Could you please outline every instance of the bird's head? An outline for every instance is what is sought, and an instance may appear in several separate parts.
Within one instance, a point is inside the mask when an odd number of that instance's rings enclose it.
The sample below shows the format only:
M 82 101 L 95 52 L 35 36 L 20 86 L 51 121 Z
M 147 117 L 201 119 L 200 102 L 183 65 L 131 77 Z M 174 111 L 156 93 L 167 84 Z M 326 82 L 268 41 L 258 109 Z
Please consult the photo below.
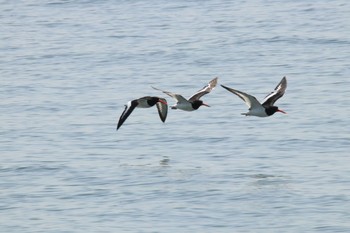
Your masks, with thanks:
M 167 102 L 162 99 L 158 97 L 151 97 L 148 101 L 148 103 L 150 106 L 154 106 L 157 102 L 161 102 L 163 104 L 167 105 Z
M 196 100 L 192 102 L 192 106 L 194 109 L 198 109 L 199 107 L 203 105 L 203 106 L 210 107 L 209 105 L 205 103 L 201 100 Z
M 288 114 L 286 112 L 280 109 L 276 106 L 272 106 L 266 109 L 266 111 L 267 115 L 270 116 L 277 112 L 280 112 L 284 114 Z

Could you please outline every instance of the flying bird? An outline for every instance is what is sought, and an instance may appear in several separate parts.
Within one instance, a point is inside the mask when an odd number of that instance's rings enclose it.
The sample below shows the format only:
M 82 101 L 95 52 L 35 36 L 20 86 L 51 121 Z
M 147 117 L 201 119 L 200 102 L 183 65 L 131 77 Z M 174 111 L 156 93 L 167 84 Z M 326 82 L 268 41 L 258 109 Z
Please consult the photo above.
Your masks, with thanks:
M 283 77 L 279 84 L 276 87 L 273 92 L 272 92 L 265 97 L 262 104 L 253 96 L 243 92 L 221 85 L 221 86 L 239 97 L 246 103 L 250 110 L 246 113 L 242 113 L 242 115 L 251 116 L 265 117 L 273 115 L 274 113 L 279 112 L 286 114 L 287 113 L 282 110 L 280 110 L 277 106 L 273 106 L 276 101 L 284 95 L 287 85 L 287 81 L 286 77 Z
M 125 109 L 120 117 L 117 127 L 117 131 L 133 111 L 136 107 L 139 108 L 149 108 L 154 106 L 155 104 L 157 107 L 159 116 L 163 123 L 164 122 L 165 122 L 167 116 L 168 108 L 167 102 L 166 99 L 153 96 L 146 96 L 141 98 L 130 101 L 125 105 Z
M 213 90 L 217 83 L 218 78 L 217 77 L 212 80 L 205 86 L 194 94 L 188 99 L 184 98 L 182 95 L 173 93 L 172 92 L 164 91 L 160 89 L 153 87 L 151 87 L 155 89 L 161 91 L 175 99 L 176 99 L 177 103 L 170 108 L 174 109 L 180 109 L 186 111 L 192 111 L 197 110 L 200 106 L 204 105 L 202 106 L 210 107 L 209 105 L 203 102 L 203 101 L 199 99 L 206 94 L 210 93 Z

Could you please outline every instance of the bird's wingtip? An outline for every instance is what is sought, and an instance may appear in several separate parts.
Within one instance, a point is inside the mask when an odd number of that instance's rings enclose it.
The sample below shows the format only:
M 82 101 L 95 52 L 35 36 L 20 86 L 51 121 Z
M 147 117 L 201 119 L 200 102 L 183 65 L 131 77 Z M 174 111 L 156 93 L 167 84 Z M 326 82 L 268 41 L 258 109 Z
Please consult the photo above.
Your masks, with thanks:
M 220 84 L 222 87 L 228 90 L 229 88 L 227 86 Z

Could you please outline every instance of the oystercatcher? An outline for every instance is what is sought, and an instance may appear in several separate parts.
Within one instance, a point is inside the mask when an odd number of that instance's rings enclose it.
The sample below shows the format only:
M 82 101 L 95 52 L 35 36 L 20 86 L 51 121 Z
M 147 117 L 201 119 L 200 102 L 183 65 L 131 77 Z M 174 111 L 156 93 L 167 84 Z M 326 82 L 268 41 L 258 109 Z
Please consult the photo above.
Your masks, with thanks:
M 165 122 L 167 116 L 168 108 L 167 102 L 166 99 L 158 97 L 152 96 L 146 96 L 141 98 L 130 101 L 125 105 L 125 109 L 120 117 L 117 128 L 117 131 L 133 111 L 136 107 L 139 108 L 148 108 L 152 107 L 156 105 L 158 110 L 159 116 L 163 123 L 164 122 Z
M 164 91 L 160 89 L 153 87 L 151 87 L 155 89 L 161 91 L 166 94 L 177 100 L 177 103 L 170 108 L 174 109 L 180 109 L 186 111 L 192 111 L 197 110 L 200 106 L 204 105 L 202 106 L 210 107 L 209 105 L 203 102 L 203 101 L 199 99 L 206 94 L 210 93 L 216 85 L 217 83 L 218 78 L 217 77 L 212 80 L 205 86 L 194 94 L 187 100 L 182 95 L 173 93 L 172 92 Z
M 287 81 L 286 77 L 283 77 L 279 84 L 276 87 L 273 92 L 272 92 L 265 97 L 262 104 L 253 96 L 243 92 L 221 85 L 221 86 L 239 97 L 246 103 L 250 110 L 246 113 L 242 113 L 242 115 L 251 116 L 265 117 L 273 115 L 274 113 L 279 112 L 286 114 L 287 113 L 282 110 L 280 110 L 277 106 L 273 106 L 276 101 L 284 95 L 287 85 Z

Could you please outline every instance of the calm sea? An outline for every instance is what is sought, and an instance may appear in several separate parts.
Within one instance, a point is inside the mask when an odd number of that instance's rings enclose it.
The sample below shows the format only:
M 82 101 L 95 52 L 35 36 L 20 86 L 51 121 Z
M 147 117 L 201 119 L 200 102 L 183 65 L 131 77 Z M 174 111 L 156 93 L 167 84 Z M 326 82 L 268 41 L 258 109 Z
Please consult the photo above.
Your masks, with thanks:
M 203 1 L 75 0 L 2 0 L 0 6 L 0 220 L 0 232 L 192 232 L 350 232 L 350 26 L 349 22 L 350 4 L 348 0 L 325 1 L 271 0 L 234 1 L 212 0 Z M 160 121 L 156 109 L 136 109 L 117 132 L 116 125 L 126 103 L 130 100 L 148 95 L 156 95 L 168 98 L 169 105 L 175 101 L 150 87 L 152 86 L 190 96 L 217 75 L 220 84 L 253 94 L 261 100 L 276 86 L 283 76 L 287 76 L 288 86 L 286 93 L 276 104 L 289 114 L 277 113 L 269 118 L 247 117 L 239 115 L 248 109 L 242 100 L 219 86 L 202 99 L 212 107 L 192 112 L 170 109 L 165 124 Z

